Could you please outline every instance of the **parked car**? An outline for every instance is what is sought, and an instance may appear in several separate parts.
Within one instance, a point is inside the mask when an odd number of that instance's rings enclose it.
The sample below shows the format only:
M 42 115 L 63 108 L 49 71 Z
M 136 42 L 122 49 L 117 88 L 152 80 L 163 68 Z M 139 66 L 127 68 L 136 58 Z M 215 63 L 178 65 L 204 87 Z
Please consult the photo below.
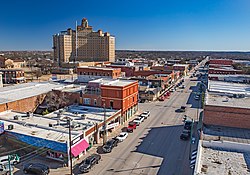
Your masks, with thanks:
M 27 163 L 29 164 L 25 164 L 23 168 L 23 172 L 26 174 L 35 174 L 44 175 L 48 175 L 50 171 L 48 166 L 40 163 Z
M 190 131 L 187 130 L 183 130 L 181 136 L 180 134 L 180 139 L 184 140 L 188 140 L 190 137 Z
M 182 107 L 178 110 L 181 112 L 185 112 L 186 110 L 186 106 L 180 106 Z
M 163 101 L 167 98 L 163 95 L 159 97 L 159 101 Z
M 185 89 L 185 85 L 183 85 L 179 88 L 184 89 Z
M 128 133 L 126 132 L 122 132 L 115 138 L 119 140 L 119 142 L 122 142 L 123 141 L 128 137 Z
M 10 167 L 8 163 L 8 165 L 4 164 L 6 165 L 2 164 L 0 164 L 0 175 L 5 175 L 9 174 L 10 170 L 11 170 L 12 173 L 14 171 L 14 167 L 11 165 Z
M 143 121 L 145 119 L 142 117 L 138 117 L 134 119 L 133 122 L 135 122 L 138 127 Z
M 17 154 L 14 154 L 10 155 L 8 157 L 8 155 L 0 157 L 0 164 L 9 164 L 9 161 L 11 165 L 14 165 L 20 162 L 20 158 Z
M 199 94 L 198 96 L 197 94 L 194 98 L 195 100 L 199 100 L 200 98 Z
M 146 120 L 150 115 L 150 111 L 144 111 L 143 114 L 142 112 L 140 116 L 144 117 Z
M 193 122 L 190 120 L 186 120 L 184 124 L 184 129 L 189 130 L 191 130 L 192 124 Z
M 107 141 L 103 146 L 104 147 L 102 147 L 104 152 L 106 153 L 110 153 L 114 147 L 116 147 L 118 145 L 118 141 L 120 140 L 117 139 L 111 139 Z
M 170 89 L 170 92 L 175 92 L 175 88 L 171 88 L 173 89 Z
M 136 123 L 134 122 L 129 122 L 127 129 L 127 132 L 133 132 L 134 129 L 136 129 Z
M 82 161 L 79 166 L 79 171 L 82 173 L 90 172 L 88 171 L 96 164 L 98 164 L 101 158 L 102 157 L 98 154 L 93 154 L 91 155 Z

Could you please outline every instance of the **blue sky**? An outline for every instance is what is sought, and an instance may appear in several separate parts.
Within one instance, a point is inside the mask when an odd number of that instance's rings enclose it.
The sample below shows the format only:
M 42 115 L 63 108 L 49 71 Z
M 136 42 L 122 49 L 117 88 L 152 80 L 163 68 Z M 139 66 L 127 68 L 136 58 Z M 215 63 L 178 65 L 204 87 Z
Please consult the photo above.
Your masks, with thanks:
M 250 51 L 250 0 L 148 0 L 130 0 L 122 1 L 118 0 L 94 1 L 76 0 L 72 1 L 60 0 L 9 0 L 1 2 L 0 19 L 0 50 L 49 50 L 52 46 L 52 35 L 70 27 L 73 28 L 77 19 L 80 24 L 81 18 L 86 17 L 95 30 L 101 29 L 107 31 L 116 36 L 116 49 L 151 50 L 221 50 L 226 51 L 231 50 Z

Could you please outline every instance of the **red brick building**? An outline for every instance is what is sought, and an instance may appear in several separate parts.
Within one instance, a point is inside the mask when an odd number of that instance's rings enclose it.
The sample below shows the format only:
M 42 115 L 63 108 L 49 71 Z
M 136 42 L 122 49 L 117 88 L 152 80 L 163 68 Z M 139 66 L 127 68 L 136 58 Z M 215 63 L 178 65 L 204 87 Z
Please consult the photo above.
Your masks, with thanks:
M 105 67 L 116 68 L 120 68 L 121 70 L 121 72 L 125 72 L 125 76 L 128 77 L 134 76 L 135 69 L 136 68 L 131 66 L 117 65 L 108 65 Z
M 4 85 L 5 84 L 12 84 L 21 83 L 25 82 L 24 71 L 25 70 L 19 69 L 0 69 L 0 73 L 1 72 L 3 73 L 2 77 Z
M 97 79 L 101 78 L 105 78 L 116 79 L 119 77 L 121 77 L 121 69 L 119 68 L 114 68 L 98 67 L 94 67 L 82 66 L 84 67 L 79 67 L 77 68 L 78 82 L 86 82 Z
M 211 125 L 231 127 L 244 128 L 250 129 L 250 91 L 250 86 L 245 84 L 232 83 L 216 81 L 208 81 L 208 91 L 206 95 L 204 108 L 204 112 L 203 123 L 206 125 Z
M 209 64 L 213 64 L 226 65 L 232 65 L 233 64 L 233 60 L 223 59 L 211 59 L 210 61 L 209 59 Z
M 249 129 L 250 127 L 250 108 L 245 108 L 229 106 L 228 107 L 224 106 L 205 105 L 204 110 L 204 116 L 203 123 L 207 125 L 211 125 L 222 126 L 231 127 L 244 128 Z
M 49 102 L 60 106 L 60 103 L 67 105 L 70 105 L 74 103 L 78 103 L 79 97 L 80 97 L 80 93 L 78 91 L 74 92 L 74 90 L 69 84 L 69 86 L 61 84 L 45 83 L 23 83 L 25 84 L 20 84 L 13 86 L 5 87 L 1 88 L 0 97 L 0 112 L 3 112 L 8 110 L 12 110 L 20 112 L 34 112 L 37 108 L 38 106 L 44 102 L 44 99 L 49 98 Z M 57 89 L 58 88 L 61 90 L 54 90 L 52 89 Z M 61 100 L 59 99 L 64 99 L 63 98 L 67 100 Z
M 109 80 L 97 79 L 99 80 L 90 81 L 81 97 L 80 101 L 83 105 L 96 106 L 108 108 L 113 109 L 121 109 L 122 116 L 121 117 L 119 121 L 120 125 L 121 124 L 126 121 L 137 111 L 138 107 L 138 83 L 137 81 L 125 80 Z
M 231 69 L 223 68 L 218 68 L 212 67 L 214 68 L 209 68 L 208 73 L 211 74 L 221 74 L 225 75 L 230 74 L 242 74 L 243 73 L 242 70 L 236 70 L 232 68 Z

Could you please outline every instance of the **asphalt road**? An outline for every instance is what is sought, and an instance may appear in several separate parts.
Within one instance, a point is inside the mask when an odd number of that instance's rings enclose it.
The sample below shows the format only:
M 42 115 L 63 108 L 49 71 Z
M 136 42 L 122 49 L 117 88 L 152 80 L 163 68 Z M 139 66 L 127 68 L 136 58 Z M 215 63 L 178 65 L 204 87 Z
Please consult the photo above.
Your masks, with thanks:
M 186 79 L 184 84 L 186 85 L 186 89 L 179 89 L 175 92 L 171 94 L 170 98 L 162 102 L 139 103 L 139 109 L 141 112 L 145 110 L 150 110 L 151 114 L 150 118 L 146 119 L 133 133 L 130 133 L 127 139 L 114 148 L 112 152 L 107 154 L 101 154 L 102 158 L 98 165 L 93 167 L 88 174 L 97 175 L 153 175 L 157 174 L 162 175 L 190 175 L 193 171 L 189 166 L 189 159 L 190 141 L 182 141 L 179 137 L 183 128 L 183 121 L 182 123 L 183 115 L 185 114 L 197 120 L 197 113 L 198 101 L 194 101 L 194 93 L 190 93 L 196 90 L 196 85 L 197 81 L 190 81 L 190 79 Z M 185 113 L 178 113 L 174 111 L 183 105 L 189 106 L 188 107 Z M 195 149 L 193 145 L 191 149 Z

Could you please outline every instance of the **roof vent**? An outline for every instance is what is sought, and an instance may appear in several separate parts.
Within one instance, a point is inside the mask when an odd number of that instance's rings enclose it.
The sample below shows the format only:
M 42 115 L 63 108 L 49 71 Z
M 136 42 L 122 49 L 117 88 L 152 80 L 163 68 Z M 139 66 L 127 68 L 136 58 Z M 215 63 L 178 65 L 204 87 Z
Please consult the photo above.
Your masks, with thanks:
M 228 102 L 230 100 L 227 98 L 223 100 L 221 101 L 223 102 Z

